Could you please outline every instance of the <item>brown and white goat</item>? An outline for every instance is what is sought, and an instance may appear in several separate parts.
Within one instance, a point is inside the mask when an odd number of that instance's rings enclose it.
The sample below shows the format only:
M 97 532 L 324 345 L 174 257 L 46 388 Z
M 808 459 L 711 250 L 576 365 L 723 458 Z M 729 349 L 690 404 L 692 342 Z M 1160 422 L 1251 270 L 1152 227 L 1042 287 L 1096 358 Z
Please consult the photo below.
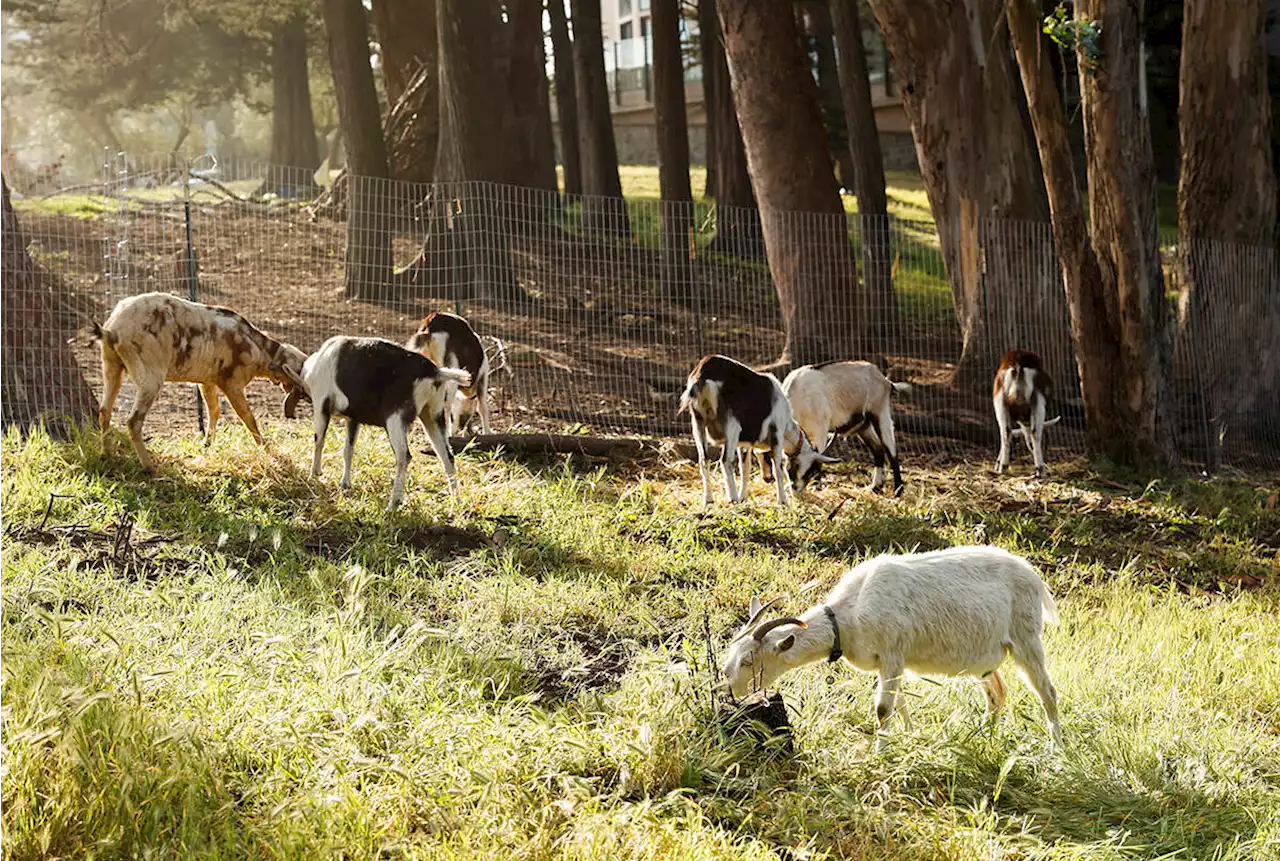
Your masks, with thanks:
M 408 349 L 422 354 L 429 358 L 439 367 L 465 370 L 470 374 L 471 384 L 459 388 L 457 397 L 450 397 L 449 421 L 451 430 L 466 426 L 475 410 L 479 412 L 482 433 L 491 434 L 488 398 L 489 362 L 481 341 L 467 321 L 460 316 L 445 312 L 434 312 L 423 320 L 418 330 L 405 345 Z
M 142 425 L 165 381 L 199 383 L 209 414 L 205 445 L 213 442 L 220 413 L 218 395 L 220 389 L 259 445 L 264 442 L 244 393 L 246 384 L 262 376 L 280 385 L 290 395 L 303 385 L 301 374 L 306 355 L 296 347 L 270 338 L 232 310 L 192 302 L 167 293 L 154 292 L 120 300 L 104 324 L 93 324 L 102 349 L 104 389 L 98 424 L 105 435 L 109 430 L 112 413 L 126 370 L 137 388 L 134 404 L 127 422 L 130 437 L 142 467 L 149 474 L 154 473 L 154 464 L 143 442 Z
M 706 461 L 705 444 L 710 441 L 722 444 L 721 458 L 727 497 L 730 503 L 742 502 L 746 498 L 752 451 L 767 451 L 775 464 L 785 464 L 783 456 L 798 463 L 802 474 L 814 459 L 828 463 L 837 461 L 815 451 L 792 416 L 791 408 L 779 382 L 773 375 L 760 373 L 736 361 L 720 355 L 708 355 L 699 362 L 689 375 L 677 414 L 689 410 L 702 480 L 704 508 L 711 503 L 710 468 Z M 780 480 L 777 484 L 777 500 L 780 507 L 788 506 L 786 483 Z M 735 483 L 735 455 L 741 486 Z
M 1001 439 L 996 471 L 1002 474 L 1009 466 L 1011 437 L 1016 433 L 1022 434 L 1034 459 L 1037 477 L 1046 476 L 1042 436 L 1043 428 L 1057 422 L 1060 416 L 1046 421 L 1047 402 L 1052 390 L 1052 377 L 1043 369 L 1040 355 L 1028 350 L 1011 349 L 1002 358 L 993 382 L 993 405 L 1000 431 Z

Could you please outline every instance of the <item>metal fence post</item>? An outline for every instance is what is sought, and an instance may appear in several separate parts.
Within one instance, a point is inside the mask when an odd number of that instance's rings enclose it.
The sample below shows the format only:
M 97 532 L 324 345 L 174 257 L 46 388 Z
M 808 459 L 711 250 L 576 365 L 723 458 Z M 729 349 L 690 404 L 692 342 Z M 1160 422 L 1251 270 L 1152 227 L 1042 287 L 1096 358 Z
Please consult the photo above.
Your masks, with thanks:
M 192 238 L 190 183 L 191 174 L 189 158 L 184 157 L 182 176 L 184 211 L 185 238 L 184 275 L 188 290 L 188 298 L 192 301 L 198 301 L 198 285 L 196 261 Z M 198 432 L 203 436 L 205 435 L 205 425 L 204 404 L 200 388 L 193 385 Z

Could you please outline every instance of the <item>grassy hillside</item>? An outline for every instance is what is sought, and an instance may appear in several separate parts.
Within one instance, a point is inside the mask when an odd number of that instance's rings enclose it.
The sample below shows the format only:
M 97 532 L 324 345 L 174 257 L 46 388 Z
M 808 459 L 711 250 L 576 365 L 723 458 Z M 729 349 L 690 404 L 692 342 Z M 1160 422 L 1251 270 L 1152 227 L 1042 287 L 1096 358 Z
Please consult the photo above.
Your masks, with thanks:
M 270 427 L 271 451 L 259 450 L 234 423 L 207 453 L 187 434 L 155 440 L 162 475 L 147 482 L 131 456 L 104 457 L 93 435 L 71 445 L 3 439 L 3 857 L 16 859 L 77 856 L 617 859 L 1274 858 L 1280 847 L 1279 519 L 1273 488 L 1222 478 L 1206 484 L 1143 483 L 1058 463 L 1049 482 L 988 476 L 988 464 L 906 465 L 907 493 L 901 501 L 866 495 L 862 466 L 831 480 L 814 500 L 779 515 L 758 482 L 751 505 L 699 514 L 696 469 L 674 457 L 635 465 L 462 453 L 462 499 L 450 505 L 434 458 L 415 456 L 406 508 L 385 517 L 389 454 L 381 433 L 369 432 L 357 455 L 355 490 L 338 492 L 340 433 L 330 434 L 325 479 L 308 480 L 309 428 Z M 1050 666 L 1062 696 L 1067 750 L 1051 753 L 1035 697 L 1010 677 L 1010 710 L 988 730 L 980 726 L 982 694 L 973 684 L 908 683 L 914 730 L 896 725 L 888 752 L 873 754 L 872 680 L 843 667 L 799 670 L 781 683 L 796 731 L 796 754 L 767 753 L 726 736 L 713 716 L 708 661 L 742 620 L 749 594 L 788 594 L 785 610 L 800 609 L 796 588 L 813 577 L 829 588 L 847 565 L 870 553 L 990 541 L 1029 555 L 1057 593 L 1064 621 L 1046 634 Z

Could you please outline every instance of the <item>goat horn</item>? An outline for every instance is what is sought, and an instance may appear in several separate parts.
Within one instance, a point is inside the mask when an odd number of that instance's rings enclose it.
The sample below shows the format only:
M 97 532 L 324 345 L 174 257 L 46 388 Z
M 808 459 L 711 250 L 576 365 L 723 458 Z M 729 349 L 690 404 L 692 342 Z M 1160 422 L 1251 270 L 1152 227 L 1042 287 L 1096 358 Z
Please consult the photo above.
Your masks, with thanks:
M 778 596 L 761 606 L 739 630 L 733 639 L 735 641 L 740 639 L 751 631 L 753 627 L 770 607 L 780 601 L 783 596 Z
M 753 636 L 756 641 L 762 642 L 765 635 L 777 627 L 788 625 L 796 625 L 802 628 L 807 628 L 807 624 L 802 620 L 792 617 L 771 620 L 761 625 L 755 630 Z

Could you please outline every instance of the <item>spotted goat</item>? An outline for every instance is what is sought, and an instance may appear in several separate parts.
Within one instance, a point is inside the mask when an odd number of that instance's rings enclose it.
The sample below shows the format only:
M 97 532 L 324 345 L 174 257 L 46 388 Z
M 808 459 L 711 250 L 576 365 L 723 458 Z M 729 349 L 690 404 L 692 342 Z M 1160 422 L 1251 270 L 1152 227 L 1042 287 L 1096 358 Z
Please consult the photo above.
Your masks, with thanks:
M 188 382 L 200 385 L 209 414 L 205 445 L 213 443 L 220 415 L 218 392 L 222 393 L 259 445 L 265 444 L 243 390 L 256 377 L 277 382 L 290 398 L 303 385 L 301 373 L 307 355 L 297 348 L 269 337 L 233 310 L 192 302 L 167 293 L 153 292 L 120 300 L 104 324 L 94 324 L 94 333 L 100 343 L 105 387 L 98 422 L 110 449 L 110 420 L 126 371 L 136 386 L 136 395 L 126 428 L 144 471 L 152 475 L 156 467 L 143 442 L 142 428 L 148 413 L 165 382 Z
M 482 434 L 491 434 L 488 392 L 490 365 L 482 343 L 465 318 L 446 312 L 435 312 L 425 318 L 417 331 L 405 345 L 408 349 L 425 355 L 439 367 L 465 370 L 471 375 L 471 385 L 459 387 L 456 396 L 450 398 L 449 419 L 449 432 L 453 432 L 466 426 L 475 412 L 479 413 Z

